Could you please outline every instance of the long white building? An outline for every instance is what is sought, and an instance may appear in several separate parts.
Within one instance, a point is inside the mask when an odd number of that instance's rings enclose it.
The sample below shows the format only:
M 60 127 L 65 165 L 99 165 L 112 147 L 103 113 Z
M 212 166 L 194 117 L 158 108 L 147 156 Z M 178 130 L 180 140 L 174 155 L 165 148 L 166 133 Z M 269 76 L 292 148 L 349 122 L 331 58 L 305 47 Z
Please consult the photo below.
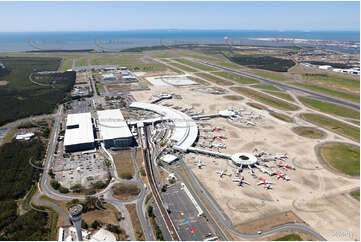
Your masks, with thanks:
M 103 140 L 104 144 L 106 148 L 115 147 L 126 147 L 131 146 L 135 144 L 135 140 L 120 110 L 118 109 L 107 110 L 97 111 L 98 121 L 98 125 L 100 133 L 100 139 Z
M 65 152 L 71 152 L 85 150 L 93 149 L 95 146 L 94 141 L 94 137 L 93 126 L 90 113 L 80 113 L 76 114 L 68 114 L 66 123 L 66 127 L 64 141 Z

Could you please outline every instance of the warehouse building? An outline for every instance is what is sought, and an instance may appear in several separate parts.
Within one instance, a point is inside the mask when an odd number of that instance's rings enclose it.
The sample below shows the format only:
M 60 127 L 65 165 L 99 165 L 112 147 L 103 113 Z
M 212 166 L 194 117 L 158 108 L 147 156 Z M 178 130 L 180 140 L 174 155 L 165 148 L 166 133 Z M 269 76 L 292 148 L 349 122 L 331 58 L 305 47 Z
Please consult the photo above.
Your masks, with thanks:
M 66 123 L 66 127 L 64 141 L 65 152 L 72 152 L 86 150 L 95 149 L 93 126 L 91 117 L 91 113 L 78 113 L 76 114 L 68 114 Z
M 103 140 L 105 148 L 118 147 L 127 147 L 132 146 L 136 144 L 135 140 L 120 110 L 118 109 L 113 109 L 109 110 L 97 111 L 98 119 L 98 124 L 100 135 L 101 140 Z

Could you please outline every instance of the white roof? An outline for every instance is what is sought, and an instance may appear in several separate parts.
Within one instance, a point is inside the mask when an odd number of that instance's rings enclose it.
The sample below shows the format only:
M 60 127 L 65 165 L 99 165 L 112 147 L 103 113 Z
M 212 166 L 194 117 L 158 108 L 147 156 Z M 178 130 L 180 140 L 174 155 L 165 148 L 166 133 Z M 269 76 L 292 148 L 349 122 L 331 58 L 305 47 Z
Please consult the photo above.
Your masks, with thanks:
M 187 115 L 179 111 L 172 108 L 154 104 L 138 102 L 134 102 L 128 107 L 134 108 L 138 108 L 152 111 L 162 115 L 166 118 L 172 120 L 174 125 L 174 131 L 170 139 L 171 140 L 176 142 L 176 146 L 178 149 L 186 151 L 195 141 L 198 135 L 198 128 L 194 120 Z
M 174 155 L 168 154 L 167 154 L 163 156 L 162 159 L 164 162 L 169 163 L 170 163 L 176 160 L 177 158 L 178 160 L 178 157 Z
M 109 78 L 115 78 L 114 74 L 104 74 L 102 75 L 104 79 Z
M 68 114 L 67 119 L 66 125 L 67 127 L 65 132 L 64 143 L 65 146 L 77 144 L 89 143 L 94 142 L 94 137 L 92 124 L 91 119 L 91 114 L 89 113 L 80 113 L 76 114 Z M 71 128 L 67 128 L 70 126 L 77 126 L 79 127 Z
M 97 111 L 98 119 L 98 124 L 100 131 L 100 135 L 103 140 L 122 138 L 129 137 L 133 136 L 129 129 L 129 128 L 120 110 L 118 109 L 109 109 L 111 110 L 107 110 Z
M 20 134 L 16 136 L 17 141 L 18 140 L 25 139 L 30 139 L 33 135 L 34 137 L 34 133 L 28 133 L 24 134 Z
M 102 228 L 101 228 L 91 237 L 90 241 L 116 241 L 116 239 L 113 233 Z

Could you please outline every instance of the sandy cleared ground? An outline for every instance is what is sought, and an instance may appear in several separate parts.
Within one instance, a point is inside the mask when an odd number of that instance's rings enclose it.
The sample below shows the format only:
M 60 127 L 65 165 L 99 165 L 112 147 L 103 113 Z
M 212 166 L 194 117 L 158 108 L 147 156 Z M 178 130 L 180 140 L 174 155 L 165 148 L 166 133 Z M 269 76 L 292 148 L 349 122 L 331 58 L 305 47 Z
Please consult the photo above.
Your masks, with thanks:
M 234 167 L 230 160 L 219 159 L 202 155 L 190 154 L 185 155 L 185 161 L 231 220 L 234 225 L 244 224 L 251 221 L 283 212 L 292 211 L 301 219 L 311 226 L 328 240 L 360 240 L 360 219 L 359 202 L 346 195 L 351 189 L 359 186 L 359 180 L 336 175 L 325 169 L 319 164 L 314 149 L 316 145 L 327 140 L 311 139 L 296 135 L 291 129 L 297 125 L 293 123 L 285 123 L 274 118 L 264 111 L 252 109 L 245 104 L 249 100 L 235 101 L 228 100 L 219 95 L 204 94 L 192 91 L 191 88 L 159 87 L 152 87 L 151 91 L 132 92 L 136 100 L 147 102 L 152 95 L 163 92 L 176 93 L 184 97 L 179 100 L 173 99 L 165 102 L 183 106 L 193 106 L 195 111 L 203 111 L 208 115 L 230 107 L 243 107 L 256 113 L 262 114 L 264 118 L 254 127 L 245 127 L 238 122 L 219 118 L 203 121 L 212 125 L 208 127 L 224 127 L 225 131 L 219 131 L 215 133 L 200 131 L 200 136 L 208 136 L 216 134 L 227 136 L 226 140 L 217 141 L 213 143 L 223 143 L 227 145 L 227 149 L 212 150 L 230 154 L 241 152 L 253 153 L 254 147 L 273 154 L 280 153 L 287 153 L 289 158 L 285 163 L 296 166 L 296 170 L 284 170 L 276 167 L 276 162 L 269 162 L 270 168 L 265 169 L 281 173 L 285 173 L 290 177 L 290 181 L 278 180 L 276 176 L 271 177 L 254 168 L 255 176 L 251 176 L 247 168 L 241 173 L 250 184 L 241 187 L 231 180 L 235 179 Z M 255 185 L 260 181 L 259 176 L 266 178 L 266 180 L 274 183 L 272 190 L 267 190 L 262 186 Z M 221 178 L 216 174 L 216 170 L 227 170 L 227 172 L 232 173 L 232 177 L 225 176 Z M 200 169 L 193 164 L 198 158 L 208 165 Z M 198 142 L 197 147 L 204 141 L 201 137 Z

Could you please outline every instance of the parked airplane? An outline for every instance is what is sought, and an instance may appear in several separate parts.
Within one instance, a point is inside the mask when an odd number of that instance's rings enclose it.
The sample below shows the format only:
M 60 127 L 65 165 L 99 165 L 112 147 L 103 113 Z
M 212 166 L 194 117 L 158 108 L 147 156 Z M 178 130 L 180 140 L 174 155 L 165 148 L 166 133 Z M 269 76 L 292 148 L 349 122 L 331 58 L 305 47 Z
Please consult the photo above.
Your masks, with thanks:
M 277 164 L 278 167 L 281 167 L 289 169 L 295 170 L 295 168 L 296 167 L 285 164 Z
M 196 162 L 194 162 L 195 166 L 196 164 L 198 168 L 201 169 L 202 169 L 203 166 L 206 166 L 206 164 L 205 164 L 199 160 Z
M 222 127 L 215 127 L 211 130 L 214 132 L 215 131 L 222 131 L 225 129 Z
M 266 181 L 263 177 L 259 177 L 261 181 L 262 182 L 260 182 L 256 185 L 264 185 L 265 189 L 272 189 L 272 188 L 270 184 L 273 184 L 270 182 Z
M 253 122 L 249 121 L 248 121 L 247 120 L 246 125 L 253 126 L 257 125 Z
M 234 179 L 233 182 L 238 182 L 238 185 L 241 186 L 244 184 L 242 183 L 250 185 L 246 180 L 245 182 L 243 175 L 242 177 L 238 179 Z
M 278 154 L 274 155 L 275 159 L 282 159 L 280 160 L 288 159 L 287 153 L 283 154 Z
M 283 178 L 281 179 L 288 181 L 290 180 L 288 176 L 284 174 L 280 174 L 276 172 L 273 173 L 277 176 L 277 179 Z
M 217 136 L 213 136 L 213 139 L 226 139 L 226 136 L 223 136 L 219 135 Z
M 220 171 L 216 171 L 216 173 L 220 175 L 220 179 L 221 178 L 225 175 L 230 176 L 233 174 L 226 173 L 226 170 L 222 170 Z

